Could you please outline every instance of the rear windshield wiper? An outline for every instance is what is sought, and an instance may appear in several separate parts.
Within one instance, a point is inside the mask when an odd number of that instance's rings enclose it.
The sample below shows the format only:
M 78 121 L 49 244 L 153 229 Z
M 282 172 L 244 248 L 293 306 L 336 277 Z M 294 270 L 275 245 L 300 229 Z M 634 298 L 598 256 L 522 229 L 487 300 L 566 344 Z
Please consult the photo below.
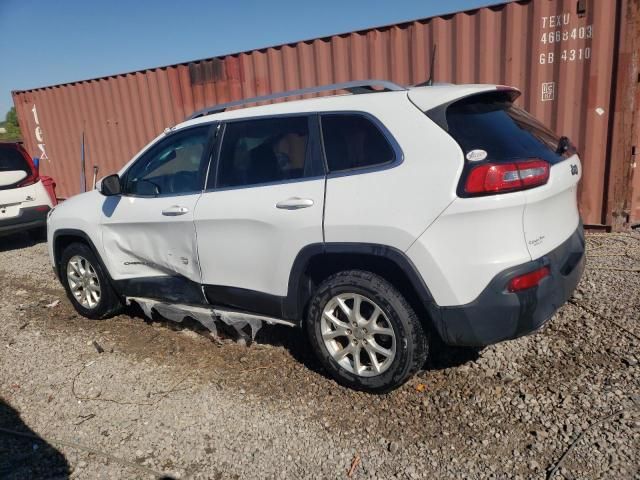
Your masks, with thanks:
M 561 155 L 570 150 L 574 148 L 573 145 L 570 140 L 567 136 L 563 136 L 559 139 L 558 144 L 555 153 Z

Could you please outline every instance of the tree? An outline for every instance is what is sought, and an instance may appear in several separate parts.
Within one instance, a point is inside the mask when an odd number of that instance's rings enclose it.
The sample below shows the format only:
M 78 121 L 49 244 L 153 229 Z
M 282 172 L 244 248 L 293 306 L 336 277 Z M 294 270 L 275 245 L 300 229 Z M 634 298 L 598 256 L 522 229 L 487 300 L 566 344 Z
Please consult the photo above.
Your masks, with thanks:
M 12 107 L 6 115 L 5 120 L 2 125 L 6 129 L 6 133 L 0 133 L 0 140 L 14 141 L 23 139 L 22 138 L 21 132 L 16 112 L 15 107 Z

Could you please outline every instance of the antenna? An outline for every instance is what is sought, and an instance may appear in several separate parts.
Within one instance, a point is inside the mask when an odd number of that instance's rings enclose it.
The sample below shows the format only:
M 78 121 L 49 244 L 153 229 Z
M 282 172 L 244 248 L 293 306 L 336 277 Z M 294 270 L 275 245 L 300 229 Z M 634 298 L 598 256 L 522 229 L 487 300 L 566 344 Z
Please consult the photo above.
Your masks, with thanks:
M 436 52 L 437 44 L 434 43 L 432 50 L 432 54 L 430 60 L 430 68 L 429 77 L 427 81 L 419 83 L 414 85 L 416 87 L 428 86 L 432 86 L 434 83 L 434 71 Z
M 434 82 L 434 71 L 436 52 L 437 44 L 434 43 L 432 51 L 430 66 L 430 74 L 429 78 L 426 83 L 427 86 L 432 86 Z

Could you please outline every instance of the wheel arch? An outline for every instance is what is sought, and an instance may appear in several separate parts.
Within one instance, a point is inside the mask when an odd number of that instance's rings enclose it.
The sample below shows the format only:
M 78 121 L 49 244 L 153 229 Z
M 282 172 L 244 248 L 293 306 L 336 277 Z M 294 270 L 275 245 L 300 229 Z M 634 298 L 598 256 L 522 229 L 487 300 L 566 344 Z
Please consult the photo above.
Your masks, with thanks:
M 399 290 L 426 325 L 431 327 L 438 312 L 438 308 L 428 287 L 412 262 L 401 250 L 385 245 L 361 243 L 326 243 L 309 245 L 301 250 L 294 262 L 289 280 L 288 291 L 283 310 L 285 317 L 293 319 L 304 319 L 311 299 L 315 290 L 320 283 L 331 275 L 340 271 L 356 269 L 369 271 L 383 277 Z
M 55 269 L 56 274 L 60 279 L 60 263 L 64 250 L 73 243 L 84 243 L 90 248 L 100 264 L 100 266 L 107 276 L 112 286 L 115 285 L 94 243 L 85 231 L 73 229 L 61 229 L 55 231 L 53 235 L 53 251 L 56 268 Z

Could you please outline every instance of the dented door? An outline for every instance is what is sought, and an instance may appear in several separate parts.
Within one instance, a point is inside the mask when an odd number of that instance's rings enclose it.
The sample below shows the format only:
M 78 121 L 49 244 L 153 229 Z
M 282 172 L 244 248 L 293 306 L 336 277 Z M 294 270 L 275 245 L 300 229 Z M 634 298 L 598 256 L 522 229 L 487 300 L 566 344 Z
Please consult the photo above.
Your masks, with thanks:
M 112 277 L 116 280 L 155 277 L 184 277 L 195 282 L 200 282 L 200 278 L 193 213 L 203 187 L 208 161 L 210 125 L 180 130 L 169 134 L 146 152 L 126 171 L 121 180 L 123 195 L 106 198 L 103 206 L 102 231 L 104 248 L 110 255 L 106 260 Z

